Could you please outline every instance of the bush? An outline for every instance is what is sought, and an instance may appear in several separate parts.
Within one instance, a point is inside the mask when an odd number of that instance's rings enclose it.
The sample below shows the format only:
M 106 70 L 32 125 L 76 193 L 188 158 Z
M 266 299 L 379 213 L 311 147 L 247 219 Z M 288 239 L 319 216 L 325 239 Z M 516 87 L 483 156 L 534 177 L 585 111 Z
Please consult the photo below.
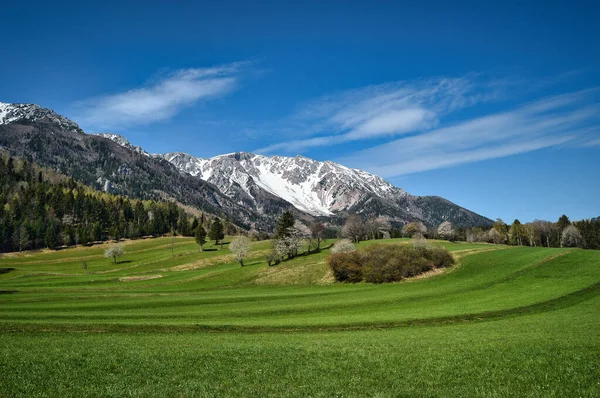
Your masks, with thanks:
M 344 282 L 358 283 L 363 280 L 362 269 L 363 260 L 362 255 L 358 252 L 354 251 L 352 252 L 342 252 L 331 255 L 329 262 L 331 268 L 337 281 Z
M 420 256 L 430 261 L 437 268 L 444 268 L 449 267 L 453 265 L 455 261 L 451 254 L 443 247 L 430 244 L 425 240 L 420 240 L 418 241 L 413 241 L 411 245 L 417 252 Z
M 434 264 L 435 268 L 445 268 L 450 267 L 454 265 L 455 261 L 452 255 L 444 248 L 440 246 L 433 246 L 426 252 L 424 257 L 429 260 Z
M 450 253 L 443 247 L 430 245 L 425 243 L 418 242 L 410 245 L 371 245 L 363 251 L 343 252 L 333 254 L 328 261 L 337 281 L 355 283 L 363 281 L 371 283 L 378 283 L 393 282 L 412 277 L 436 268 L 445 268 L 454 264 L 454 260 Z

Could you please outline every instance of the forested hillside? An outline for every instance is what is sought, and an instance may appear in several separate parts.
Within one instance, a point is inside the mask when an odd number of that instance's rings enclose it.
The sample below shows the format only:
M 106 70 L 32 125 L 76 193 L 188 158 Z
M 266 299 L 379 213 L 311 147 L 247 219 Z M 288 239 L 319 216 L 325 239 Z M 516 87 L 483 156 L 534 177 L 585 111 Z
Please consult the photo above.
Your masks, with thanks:
M 165 198 L 174 200 L 212 214 L 227 214 L 236 225 L 246 228 L 270 229 L 275 222 L 270 215 L 264 217 L 233 201 L 223 194 L 214 186 L 201 180 L 180 172 L 168 162 L 124 147 L 104 137 L 83 133 L 74 123 L 68 129 L 45 117 L 39 120 L 19 119 L 8 124 L 0 124 L 0 146 L 7 150 L 13 156 L 22 158 L 67 175 L 84 184 L 98 189 L 138 199 L 160 200 Z
M 5 252 L 47 247 L 52 248 L 63 245 L 83 244 L 110 239 L 130 238 L 171 233 L 191 236 L 198 223 L 210 221 L 202 215 L 199 219 L 189 215 L 173 201 L 137 200 L 118 195 L 96 191 L 60 174 L 25 161 L 4 155 L 0 155 L 0 250 Z

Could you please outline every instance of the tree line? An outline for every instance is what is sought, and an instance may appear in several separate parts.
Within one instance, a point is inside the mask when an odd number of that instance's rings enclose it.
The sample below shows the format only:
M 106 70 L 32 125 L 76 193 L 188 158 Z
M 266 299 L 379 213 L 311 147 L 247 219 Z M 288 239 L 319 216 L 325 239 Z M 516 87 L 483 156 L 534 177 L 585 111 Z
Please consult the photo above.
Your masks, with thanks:
M 536 220 L 526 223 L 522 223 L 516 218 L 511 225 L 498 218 L 492 227 L 455 228 L 448 222 L 444 222 L 435 229 L 428 229 L 421 223 L 415 222 L 405 225 L 402 231 L 404 236 L 422 235 L 428 238 L 438 238 L 457 241 L 482 242 L 520 246 L 567 247 L 577 247 L 585 249 L 600 250 L 600 218 L 572 221 L 564 214 L 555 222 L 540 220 Z

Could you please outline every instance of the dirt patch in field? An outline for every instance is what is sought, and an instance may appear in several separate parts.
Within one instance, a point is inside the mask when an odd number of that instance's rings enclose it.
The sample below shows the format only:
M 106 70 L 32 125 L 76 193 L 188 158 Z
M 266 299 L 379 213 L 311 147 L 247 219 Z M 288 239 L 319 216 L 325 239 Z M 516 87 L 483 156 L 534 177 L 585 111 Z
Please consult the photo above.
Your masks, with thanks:
M 331 284 L 335 282 L 335 278 L 332 270 L 330 269 L 332 268 L 328 268 L 328 270 L 326 274 L 321 279 L 318 283 L 321 284 Z
M 165 272 L 176 271 L 185 271 L 196 270 L 204 268 L 215 265 L 228 263 L 235 260 L 234 254 L 227 254 L 208 258 L 202 259 L 189 263 L 183 264 L 168 268 L 164 268 L 160 270 Z M 270 251 L 268 250 L 264 250 L 258 251 L 252 253 L 250 257 L 244 260 L 246 262 L 255 259 L 263 257 Z
M 468 249 L 460 250 L 452 252 L 451 253 L 455 259 L 456 260 L 458 260 L 464 257 L 474 254 L 486 252 L 491 251 L 506 249 L 508 247 L 500 246 L 498 247 L 484 248 Z
M 328 275 L 330 271 L 325 261 L 308 262 L 289 264 L 284 263 L 262 270 L 261 274 L 255 279 L 253 283 L 258 284 L 317 284 L 329 283 Z M 324 270 L 325 275 L 321 276 Z
M 164 276 L 162 275 L 148 275 L 144 276 L 140 276 L 120 277 L 119 280 L 121 282 L 131 282 L 149 280 L 161 278 Z
M 168 268 L 161 269 L 161 271 L 169 272 L 172 271 L 185 271 L 201 269 L 210 266 L 218 264 L 230 262 L 234 260 L 233 254 L 226 255 L 216 256 L 215 257 L 198 260 L 190 263 L 183 264 Z

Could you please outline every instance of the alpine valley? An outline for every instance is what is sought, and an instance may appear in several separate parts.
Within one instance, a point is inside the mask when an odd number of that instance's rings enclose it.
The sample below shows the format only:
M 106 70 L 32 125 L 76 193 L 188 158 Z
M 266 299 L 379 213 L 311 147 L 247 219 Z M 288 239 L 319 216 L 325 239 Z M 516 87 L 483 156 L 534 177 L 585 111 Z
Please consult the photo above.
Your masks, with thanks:
M 291 208 L 304 223 L 316 219 L 339 223 L 350 214 L 356 213 L 366 217 L 380 217 L 397 226 L 412 221 L 421 221 L 428 226 L 436 226 L 445 220 L 462 227 L 492 225 L 491 220 L 437 196 L 414 196 L 375 175 L 328 161 L 322 162 L 303 157 L 266 156 L 244 152 L 231 153 L 206 159 L 195 157 L 185 153 L 150 154 L 140 147 L 132 145 L 123 136 L 107 133 L 87 134 L 74 122 L 48 109 L 32 104 L 14 104 L 0 103 L 0 146 L 11 154 L 54 169 L 87 185 L 131 197 L 146 199 L 168 199 L 216 215 L 225 216 L 242 228 L 271 231 L 282 212 Z

